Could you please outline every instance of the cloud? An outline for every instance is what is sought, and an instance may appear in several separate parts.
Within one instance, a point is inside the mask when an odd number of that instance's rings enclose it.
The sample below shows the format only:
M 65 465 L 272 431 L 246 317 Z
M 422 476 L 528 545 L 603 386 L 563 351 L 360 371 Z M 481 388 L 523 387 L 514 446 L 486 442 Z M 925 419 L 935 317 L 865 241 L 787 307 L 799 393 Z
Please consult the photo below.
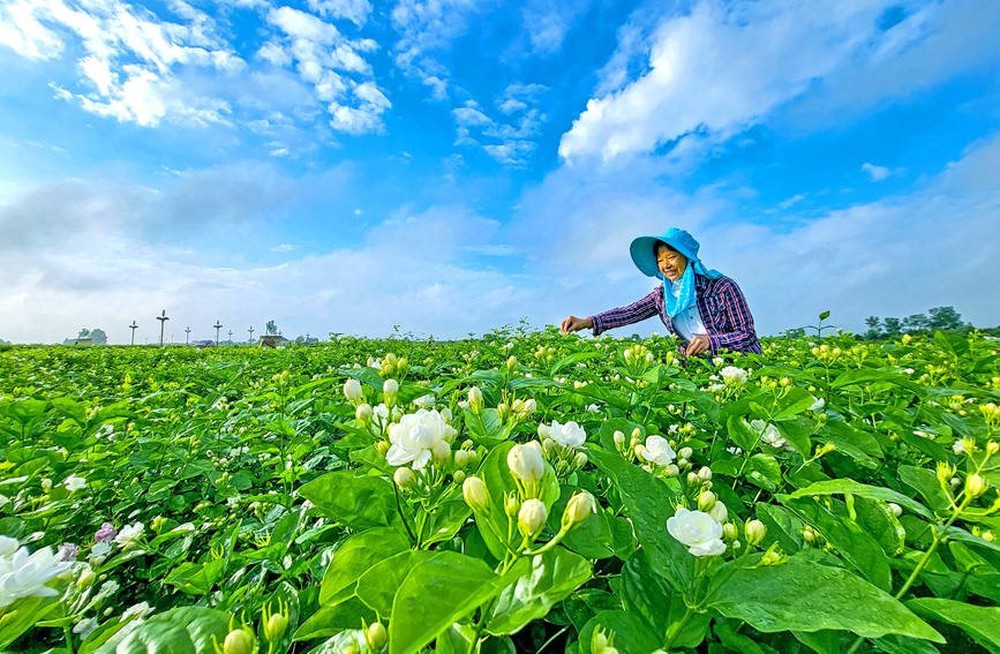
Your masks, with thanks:
M 873 181 L 881 181 L 889 177 L 894 173 L 891 169 L 873 164 L 869 162 L 864 162 L 861 167 L 861 170 L 868 175 L 869 179 Z
M 244 62 L 218 34 L 213 18 L 183 2 L 172 3 L 173 13 L 181 19 L 177 23 L 162 20 L 148 10 L 115 0 L 104 3 L 81 5 L 63 0 L 39 3 L 28 0 L 13 0 L 0 8 L 0 43 L 9 47 L 22 56 L 37 59 L 57 59 L 67 50 L 59 32 L 71 34 L 79 42 L 77 67 L 79 91 L 52 84 L 56 97 L 77 103 L 88 112 L 152 128 L 164 121 L 198 125 L 226 123 L 230 107 L 224 99 L 201 93 L 178 73 L 183 71 L 195 77 L 208 73 L 232 74 L 242 69 Z
M 372 6 L 369 0 L 308 0 L 308 5 L 311 10 L 321 15 L 336 19 L 347 19 L 359 26 L 363 26 L 372 10 Z
M 526 28 L 533 53 L 538 54 L 552 54 L 559 51 L 567 34 L 573 25 L 574 21 L 586 11 L 588 3 L 583 0 L 567 0 L 557 3 L 552 3 L 547 0 L 530 0 L 522 10 L 523 21 Z
M 464 34 L 469 28 L 470 22 L 484 3 L 478 0 L 398 0 L 391 13 L 391 23 L 398 36 L 395 48 L 395 62 L 401 70 L 422 80 L 432 91 L 434 99 L 444 99 L 450 82 L 450 70 L 437 59 L 440 53 L 447 50 L 455 39 Z
M 496 117 L 487 115 L 477 101 L 469 100 L 451 111 L 457 125 L 455 145 L 478 147 L 498 162 L 509 167 L 523 167 L 537 148 L 536 139 L 548 117 L 537 107 L 548 88 L 544 85 L 515 83 L 507 86 L 495 101 Z
M 765 3 L 724 4 L 715 0 L 699 0 L 687 14 L 665 18 L 649 39 L 647 65 L 635 80 L 592 99 L 561 140 L 558 153 L 566 159 L 595 156 L 605 159 L 646 152 L 690 138 L 720 142 L 759 122 L 776 109 L 797 98 L 827 78 L 856 68 L 859 62 L 875 56 L 889 60 L 921 35 L 909 30 L 910 19 L 883 30 L 878 19 L 891 4 L 890 0 L 845 0 L 830 11 L 816 12 L 812 6 L 787 0 Z M 636 36 L 641 30 L 622 31 L 621 37 L 629 40 L 628 50 L 634 50 Z M 607 73 L 620 77 L 625 67 L 624 59 Z

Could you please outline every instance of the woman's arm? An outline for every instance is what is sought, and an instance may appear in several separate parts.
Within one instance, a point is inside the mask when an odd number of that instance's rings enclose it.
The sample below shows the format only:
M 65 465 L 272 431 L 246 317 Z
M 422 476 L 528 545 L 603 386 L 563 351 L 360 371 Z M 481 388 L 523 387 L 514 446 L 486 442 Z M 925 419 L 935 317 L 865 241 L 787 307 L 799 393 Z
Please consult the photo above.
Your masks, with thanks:
M 654 288 L 648 295 L 629 305 L 608 310 L 590 317 L 592 324 L 594 337 L 606 330 L 639 322 L 657 314 L 656 300 L 656 294 L 662 291 Z
M 737 351 L 754 351 L 759 352 L 759 347 L 752 316 L 745 298 L 737 284 L 732 279 L 722 279 L 717 289 L 718 300 L 724 311 L 728 323 L 726 331 L 709 330 L 709 343 L 713 354 L 725 349 Z

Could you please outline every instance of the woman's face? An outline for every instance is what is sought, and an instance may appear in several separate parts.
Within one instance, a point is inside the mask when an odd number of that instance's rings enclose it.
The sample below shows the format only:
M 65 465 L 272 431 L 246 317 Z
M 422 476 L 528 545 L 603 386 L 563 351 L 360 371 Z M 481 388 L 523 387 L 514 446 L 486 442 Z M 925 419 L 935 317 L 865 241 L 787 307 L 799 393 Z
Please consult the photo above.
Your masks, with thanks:
M 655 253 L 657 265 L 660 272 L 668 279 L 672 282 L 675 282 L 681 277 L 685 270 L 687 265 L 687 261 L 685 257 L 675 250 L 664 244 L 661 243 L 656 245 Z

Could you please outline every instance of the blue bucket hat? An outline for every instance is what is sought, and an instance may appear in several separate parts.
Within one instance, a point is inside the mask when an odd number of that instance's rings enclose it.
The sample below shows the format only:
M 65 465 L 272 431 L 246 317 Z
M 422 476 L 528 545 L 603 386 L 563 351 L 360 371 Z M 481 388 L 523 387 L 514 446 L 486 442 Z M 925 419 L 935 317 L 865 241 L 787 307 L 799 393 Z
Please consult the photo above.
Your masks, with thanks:
M 683 255 L 696 273 L 712 278 L 716 278 L 722 275 L 717 271 L 707 269 L 697 256 L 701 244 L 687 231 L 672 226 L 664 234 L 657 236 L 642 236 L 634 239 L 630 246 L 630 253 L 633 261 L 640 271 L 651 277 L 661 278 L 655 256 L 654 245 L 658 242 L 665 243 Z

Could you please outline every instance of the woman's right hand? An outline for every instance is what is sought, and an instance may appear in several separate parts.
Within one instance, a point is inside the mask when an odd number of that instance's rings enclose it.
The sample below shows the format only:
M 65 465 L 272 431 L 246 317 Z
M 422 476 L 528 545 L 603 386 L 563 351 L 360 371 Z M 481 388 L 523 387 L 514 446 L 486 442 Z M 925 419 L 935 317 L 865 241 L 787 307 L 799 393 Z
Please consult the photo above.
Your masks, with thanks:
M 584 318 L 581 318 L 571 315 L 563 320 L 560 328 L 562 333 L 567 334 L 583 329 L 592 328 L 593 324 L 592 319 L 588 317 Z

